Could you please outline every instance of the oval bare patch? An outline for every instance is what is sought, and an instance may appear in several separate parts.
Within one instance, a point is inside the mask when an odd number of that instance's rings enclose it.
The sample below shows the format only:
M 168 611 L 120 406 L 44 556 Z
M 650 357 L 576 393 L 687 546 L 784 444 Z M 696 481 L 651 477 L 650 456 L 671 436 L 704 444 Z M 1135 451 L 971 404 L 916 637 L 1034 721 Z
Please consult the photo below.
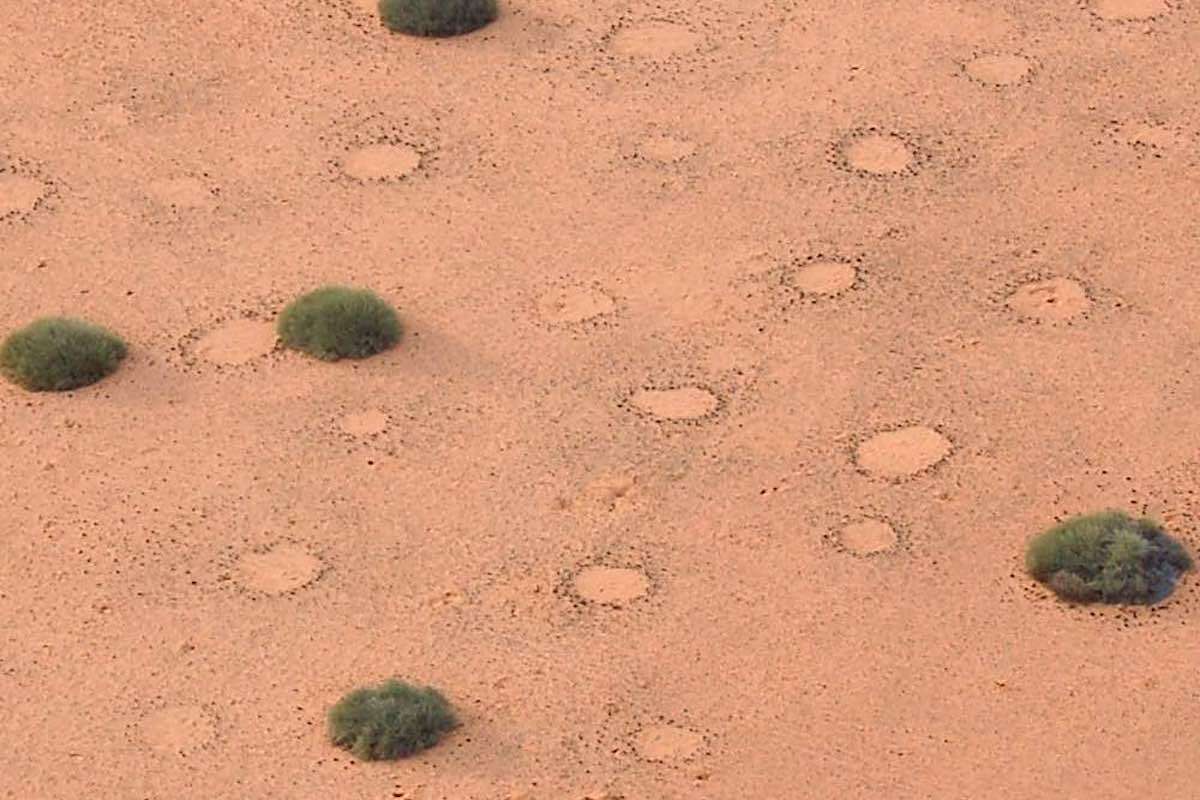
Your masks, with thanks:
M 650 21 L 619 29 L 611 38 L 610 45 L 612 52 L 620 55 L 643 58 L 660 59 L 697 50 L 704 40 L 703 35 L 684 26 L 666 21 Z
M 277 339 L 274 324 L 257 320 L 241 318 L 228 321 L 208 332 L 197 341 L 194 347 L 196 356 L 208 362 L 220 365 L 239 365 L 271 353 L 275 347 Z
M 48 191 L 46 184 L 39 180 L 27 176 L 0 172 L 0 220 L 10 216 L 18 216 L 31 213 L 46 196 Z
M 933 466 L 948 456 L 952 448 L 950 441 L 936 430 L 921 426 L 910 426 L 900 429 L 876 434 L 858 447 L 857 456 L 858 465 L 865 471 L 885 478 L 896 479 L 910 477 Z
M 582 286 L 572 286 L 553 290 L 546 293 L 539 298 L 537 305 L 539 314 L 545 322 L 556 325 L 581 323 L 607 314 L 613 311 L 616 306 L 614 299 L 604 292 L 594 287 Z
M 655 417 L 667 420 L 676 420 L 699 419 L 713 414 L 719 408 L 719 398 L 709 390 L 697 385 L 666 389 L 641 389 L 632 396 L 632 403 L 638 410 Z
M 790 276 L 791 285 L 803 292 L 817 294 L 836 294 L 851 288 L 857 279 L 857 270 L 852 264 L 834 260 L 816 260 L 800 266 L 793 271 Z
M 1027 283 L 1016 290 L 1008 299 L 1008 306 L 1020 316 L 1040 320 L 1060 322 L 1069 320 L 1087 311 L 1090 306 L 1090 300 L 1084 287 L 1076 281 L 1068 278 L 1058 277 Z
M 667 761 L 687 759 L 697 754 L 703 746 L 703 736 L 695 731 L 680 727 L 668 725 L 655 725 L 643 729 L 636 735 L 635 746 L 638 753 L 643 759 L 651 761 Z
M 210 712 L 198 705 L 182 705 L 164 708 L 153 712 L 142 720 L 140 728 L 141 734 L 146 743 L 156 750 L 178 754 L 186 754 L 203 748 L 215 739 L 217 731 L 216 720 Z
M 421 166 L 421 155 L 415 148 L 400 144 L 379 143 L 358 148 L 349 152 L 343 160 L 342 167 L 345 174 L 360 181 L 385 181 L 402 179 L 414 173 Z
M 916 157 L 909 145 L 900 137 L 893 134 L 875 132 L 850 138 L 843 145 L 843 154 L 847 165 L 852 169 L 876 175 L 894 175 L 908 171 L 915 165 Z
M 322 561 L 299 545 L 286 543 L 274 546 L 264 551 L 244 553 L 240 558 L 237 567 L 239 582 L 246 588 L 269 595 L 280 595 L 303 587 L 315 581 L 321 574 L 324 565 Z
M 574 582 L 576 591 L 583 599 L 599 603 L 616 604 L 625 603 L 646 596 L 650 587 L 649 579 L 641 570 L 598 566 L 590 566 L 581 571 L 576 577 Z
M 1024 80 L 1032 73 L 1033 63 L 1029 58 L 1016 54 L 985 54 L 977 57 L 966 64 L 964 69 L 970 77 L 982 83 L 997 86 L 1008 86 L 1017 84 Z
M 843 526 L 839 534 L 839 542 L 848 552 L 858 555 L 871 555 L 892 549 L 898 544 L 898 536 L 893 527 L 885 521 L 876 519 L 866 519 Z

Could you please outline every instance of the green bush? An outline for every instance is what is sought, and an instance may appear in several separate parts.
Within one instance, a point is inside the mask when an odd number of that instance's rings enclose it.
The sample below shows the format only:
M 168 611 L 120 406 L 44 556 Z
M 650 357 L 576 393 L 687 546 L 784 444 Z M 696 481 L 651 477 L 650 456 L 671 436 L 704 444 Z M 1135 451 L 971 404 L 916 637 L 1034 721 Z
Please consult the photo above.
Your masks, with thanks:
M 1135 519 L 1121 512 L 1112 511 L 1074 517 L 1033 538 L 1026 554 L 1026 566 L 1031 576 L 1046 584 L 1062 598 L 1076 602 L 1155 603 L 1170 593 L 1178 576 L 1192 567 L 1191 559 L 1180 543 L 1169 537 L 1154 521 L 1145 518 Z
M 322 360 L 333 361 L 343 358 L 364 358 L 386 350 L 399 342 L 401 328 L 396 313 L 390 305 L 370 291 L 337 286 L 326 286 L 300 297 L 285 308 L 279 318 L 277 326 L 279 337 L 285 346 L 302 351 Z
M 9 335 L 0 347 L 0 370 L 8 379 L 31 391 L 65 391 L 95 383 L 113 372 L 127 353 L 126 345 L 120 338 L 104 328 L 79 320 L 60 317 L 39 318 Z
M 334 744 L 350 751 L 361 760 L 379 760 L 403 758 L 433 746 L 449 731 L 459 725 L 454 712 L 443 696 L 431 687 L 420 688 L 392 679 L 375 686 L 351 691 L 332 707 L 328 715 L 329 736 Z
M 495 20 L 498 12 L 496 0 L 379 0 L 378 9 L 383 22 L 391 31 L 421 36 L 446 37 L 468 33 L 483 27 Z

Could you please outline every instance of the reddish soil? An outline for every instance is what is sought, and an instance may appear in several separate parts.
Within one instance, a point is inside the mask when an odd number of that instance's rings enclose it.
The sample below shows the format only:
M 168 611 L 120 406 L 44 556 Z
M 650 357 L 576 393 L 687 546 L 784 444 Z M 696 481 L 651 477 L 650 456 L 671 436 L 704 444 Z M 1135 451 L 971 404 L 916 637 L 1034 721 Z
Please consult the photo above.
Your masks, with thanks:
M 0 387 L 6 506 L 0 567 L 0 796 L 25 800 L 403 798 L 407 800 L 734 798 L 949 799 L 1194 797 L 1200 776 L 1195 671 L 1200 593 L 1193 575 L 1157 609 L 1070 608 L 1022 574 L 1026 539 L 1064 515 L 1110 507 L 1155 514 L 1194 550 L 1200 467 L 1196 189 L 1200 174 L 1200 3 L 1187 0 L 605 3 L 506 0 L 496 24 L 459 39 L 419 40 L 387 33 L 364 1 L 24 4 L 8 0 L 0 40 L 0 331 L 58 312 L 84 317 L 124 334 L 131 354 L 116 374 L 92 387 L 56 396 Z M 360 764 L 326 741 L 324 713 L 346 690 L 393 676 L 440 687 L 465 723 L 439 746 L 405 762 Z M 401 346 L 368 361 L 327 364 L 278 348 L 270 325 L 288 299 L 327 282 L 368 286 L 396 304 L 407 326 Z

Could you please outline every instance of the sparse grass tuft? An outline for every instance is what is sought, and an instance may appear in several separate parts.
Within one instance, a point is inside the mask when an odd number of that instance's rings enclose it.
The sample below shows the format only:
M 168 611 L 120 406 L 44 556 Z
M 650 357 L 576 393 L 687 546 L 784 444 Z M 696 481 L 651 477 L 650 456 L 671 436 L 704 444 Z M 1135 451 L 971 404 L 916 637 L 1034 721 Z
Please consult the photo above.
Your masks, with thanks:
M 472 32 L 494 21 L 498 13 L 497 0 L 379 0 L 378 9 L 383 22 L 391 31 L 426 37 L 447 37 Z
M 389 304 L 370 291 L 338 286 L 327 286 L 306 294 L 289 304 L 280 315 L 277 326 L 279 337 L 285 346 L 305 352 L 321 360 L 334 361 L 344 358 L 360 359 L 379 353 L 393 346 L 400 340 L 401 328 L 396 313 Z
M 392 679 L 373 687 L 362 688 L 349 692 L 328 713 L 328 733 L 334 744 L 350 751 L 361 760 L 385 760 L 402 758 L 433 746 L 449 731 L 458 725 L 454 712 L 443 696 L 431 687 L 417 687 Z
M 76 319 L 60 317 L 46 317 L 34 321 L 25 327 L 12 332 L 0 346 L 0 371 L 10 380 L 31 391 L 67 391 L 92 384 L 112 373 L 127 354 L 126 345 L 118 336 L 99 326 Z
M 1065 521 L 1034 538 L 1029 545 L 1026 555 L 1026 566 L 1032 576 L 1046 584 L 1064 599 L 1077 602 L 1154 603 L 1169 594 L 1180 574 L 1191 568 L 1192 560 L 1182 545 L 1170 537 L 1153 521 L 1145 518 L 1135 519 L 1121 512 L 1111 511 L 1075 517 Z

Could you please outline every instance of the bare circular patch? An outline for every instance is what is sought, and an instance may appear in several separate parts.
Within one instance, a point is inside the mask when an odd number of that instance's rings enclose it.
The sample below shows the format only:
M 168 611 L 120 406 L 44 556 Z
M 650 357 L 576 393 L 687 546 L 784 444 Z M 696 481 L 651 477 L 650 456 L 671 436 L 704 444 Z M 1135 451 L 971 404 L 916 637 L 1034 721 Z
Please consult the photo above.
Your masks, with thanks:
M 639 570 L 627 568 L 617 568 L 598 566 L 590 566 L 581 571 L 576 577 L 574 583 L 576 591 L 583 599 L 598 603 L 615 604 L 625 603 L 646 596 L 650 588 L 650 582 L 646 574 Z
M 963 67 L 967 75 L 980 83 L 996 86 L 1011 86 L 1026 80 L 1032 73 L 1034 64 L 1030 58 L 1017 54 L 984 54 L 973 59 Z
M 850 263 L 831 259 L 818 259 L 804 264 L 790 273 L 789 280 L 790 285 L 803 292 L 817 294 L 836 294 L 851 288 L 857 279 L 858 273 L 854 265 Z
M 351 150 L 343 160 L 342 167 L 345 174 L 360 181 L 385 181 L 402 179 L 414 173 L 421 166 L 421 154 L 415 148 L 402 144 L 378 143 Z
M 10 217 L 21 216 L 33 212 L 48 194 L 48 188 L 46 184 L 35 178 L 23 175 L 7 173 L 0 173 L 0 220 Z
M 249 552 L 242 555 L 237 564 L 238 579 L 244 587 L 264 594 L 277 595 L 288 593 L 312 583 L 322 574 L 324 563 L 298 544 L 283 543 L 262 551 Z
M 164 708 L 151 713 L 142 720 L 140 728 L 142 738 L 151 747 L 162 752 L 185 754 L 204 748 L 216 738 L 217 726 L 214 716 L 200 705 L 182 705 Z
M 216 204 L 216 192 L 201 179 L 190 176 L 183 176 L 152 181 L 147 187 L 147 191 L 152 200 L 163 206 L 181 210 L 209 208 Z
M 635 746 L 638 753 L 643 759 L 651 761 L 670 761 L 687 759 L 697 754 L 704 745 L 703 735 L 689 729 L 667 725 L 655 725 L 643 729 L 636 735 Z
M 935 465 L 948 456 L 952 448 L 950 441 L 936 430 L 921 426 L 911 426 L 877 434 L 860 445 L 857 451 L 857 462 L 862 469 L 878 476 L 893 479 L 911 477 Z
M 1091 303 L 1084 286 L 1069 278 L 1058 277 L 1028 283 L 1017 289 L 1008 299 L 1008 306 L 1019 315 L 1029 318 L 1048 321 L 1067 321 L 1087 311 Z
M 388 423 L 388 418 L 386 414 L 376 409 L 350 414 L 341 418 L 339 425 L 344 432 L 353 436 L 369 436 L 379 434 L 386 430 Z
M 871 555 L 893 549 L 898 544 L 899 538 L 894 528 L 885 521 L 876 519 L 865 519 L 844 526 L 840 531 L 838 541 L 845 550 L 856 555 Z
M 695 154 L 697 147 L 695 142 L 664 135 L 645 138 L 638 146 L 637 152 L 644 159 L 664 164 L 677 163 Z
M 580 323 L 612 312 L 616 306 L 614 299 L 598 288 L 586 286 L 572 286 L 552 290 L 543 295 L 537 302 L 539 315 L 548 323 L 557 325 Z
M 676 420 L 699 419 L 710 415 L 716 412 L 720 404 L 718 397 L 708 389 L 698 386 L 685 386 L 666 389 L 640 389 L 632 396 L 631 401 L 634 407 L 647 414 L 661 419 Z
M 850 137 L 843 142 L 842 151 L 846 164 L 850 169 L 875 175 L 896 175 L 913 170 L 917 158 L 906 141 L 898 135 L 876 131 Z
M 269 354 L 275 347 L 277 338 L 274 326 L 270 323 L 252 319 L 240 318 L 228 321 L 202 336 L 194 346 L 194 352 L 197 357 L 214 364 L 232 366 L 246 363 L 254 359 Z
M 618 29 L 610 39 L 610 49 L 618 55 L 642 58 L 661 59 L 697 50 L 704 40 L 703 35 L 684 26 L 666 21 L 650 21 Z
M 1118 21 L 1127 20 L 1144 20 L 1153 18 L 1169 12 L 1172 8 L 1166 0 L 1095 0 L 1092 8 L 1095 14 L 1102 19 Z

